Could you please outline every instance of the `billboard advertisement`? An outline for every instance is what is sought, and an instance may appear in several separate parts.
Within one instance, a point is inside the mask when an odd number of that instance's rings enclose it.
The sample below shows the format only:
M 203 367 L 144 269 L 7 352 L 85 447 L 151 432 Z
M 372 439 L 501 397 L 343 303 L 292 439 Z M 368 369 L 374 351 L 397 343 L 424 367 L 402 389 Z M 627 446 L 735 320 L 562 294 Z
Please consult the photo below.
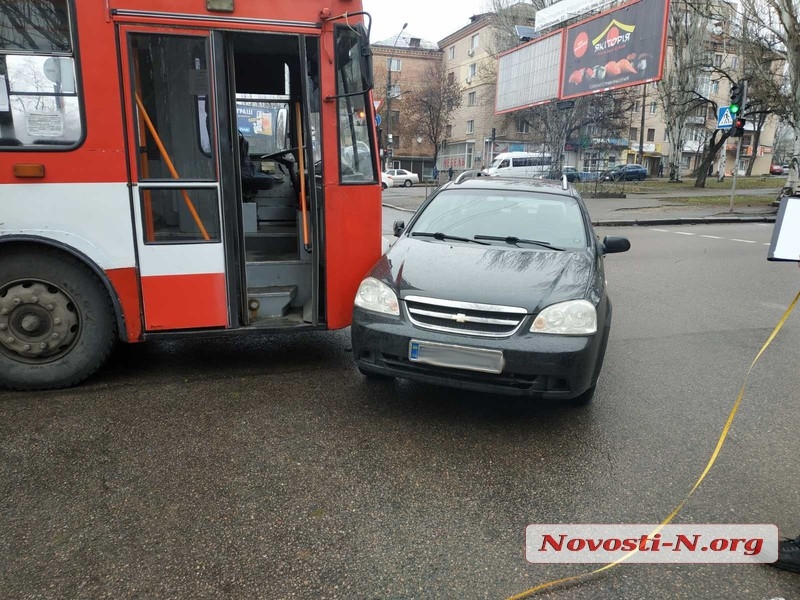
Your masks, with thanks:
M 499 114 L 551 101 L 558 96 L 559 87 L 562 40 L 562 30 L 553 34 L 536 40 L 502 55 L 498 58 L 498 69 L 495 113 Z
M 661 78 L 666 42 L 666 30 L 669 0 L 639 0 L 568 27 L 566 32 L 561 73 L 561 99 L 571 98 L 602 91 L 606 91 L 653 81 Z

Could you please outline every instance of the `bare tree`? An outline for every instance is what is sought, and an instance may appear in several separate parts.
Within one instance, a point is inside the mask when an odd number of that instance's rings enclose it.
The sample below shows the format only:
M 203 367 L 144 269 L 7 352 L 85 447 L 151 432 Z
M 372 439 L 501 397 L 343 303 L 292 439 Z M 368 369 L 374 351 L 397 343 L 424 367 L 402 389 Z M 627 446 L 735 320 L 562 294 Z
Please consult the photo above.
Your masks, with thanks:
M 663 78 L 657 86 L 660 103 L 663 109 L 667 137 L 670 144 L 670 153 L 668 159 L 669 182 L 680 182 L 681 160 L 687 132 L 686 121 L 698 108 L 705 105 L 707 101 L 704 97 L 698 97 L 699 79 L 706 61 L 702 50 L 707 34 L 709 22 L 707 16 L 688 0 L 675 0 L 671 5 L 668 21 L 668 46 Z
M 790 151 L 789 170 L 783 191 L 789 194 L 800 194 L 800 4 L 795 0 L 741 0 L 742 20 L 752 33 L 751 38 L 769 49 L 785 61 L 785 82 L 777 81 L 777 92 L 774 101 L 773 111 L 781 117 L 793 130 L 794 140 Z
M 629 126 L 630 113 L 633 103 L 629 90 L 620 90 L 615 92 L 609 92 L 576 98 L 574 106 L 564 109 L 559 108 L 559 104 L 555 102 L 513 112 L 515 118 L 522 118 L 535 130 L 552 157 L 552 163 L 556 171 L 563 166 L 564 151 L 567 141 L 584 128 L 590 128 L 594 139 L 600 144 L 602 140 L 617 136 Z
M 423 137 L 433 146 L 434 164 L 436 164 L 441 143 L 445 138 L 445 133 L 462 101 L 462 90 L 460 85 L 455 79 L 449 80 L 444 63 L 440 61 L 428 63 L 413 91 L 406 94 L 403 100 L 406 114 L 402 127 L 404 132 Z

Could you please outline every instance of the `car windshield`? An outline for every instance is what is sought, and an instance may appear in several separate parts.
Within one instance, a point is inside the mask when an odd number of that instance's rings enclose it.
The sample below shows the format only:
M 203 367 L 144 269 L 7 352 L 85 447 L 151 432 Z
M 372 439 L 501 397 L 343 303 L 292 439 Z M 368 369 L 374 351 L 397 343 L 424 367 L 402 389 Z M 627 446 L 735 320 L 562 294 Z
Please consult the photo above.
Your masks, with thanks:
M 545 241 L 554 246 L 567 249 L 578 249 L 587 247 L 586 231 L 580 206 L 574 198 L 520 191 L 498 190 L 450 189 L 441 192 L 430 202 L 411 227 L 411 231 L 428 232 L 440 232 L 448 235 L 472 238 L 476 235 L 486 236 L 513 237 Z

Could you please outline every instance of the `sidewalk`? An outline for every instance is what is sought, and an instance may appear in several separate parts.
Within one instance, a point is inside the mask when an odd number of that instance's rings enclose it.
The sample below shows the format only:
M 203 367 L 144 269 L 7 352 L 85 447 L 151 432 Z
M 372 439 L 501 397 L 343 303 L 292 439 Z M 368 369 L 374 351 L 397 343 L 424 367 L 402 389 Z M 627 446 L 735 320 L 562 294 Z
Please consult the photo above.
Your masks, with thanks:
M 769 206 L 745 207 L 735 207 L 733 212 L 728 212 L 728 206 L 714 205 L 704 206 L 688 205 L 669 201 L 671 197 L 715 197 L 724 196 L 726 192 L 719 190 L 679 190 L 640 194 L 626 190 L 627 198 L 583 198 L 594 225 L 612 226 L 617 225 L 663 225 L 717 223 L 774 222 L 777 208 Z M 425 199 L 425 186 L 416 186 L 411 188 L 391 188 L 383 192 L 383 207 L 412 214 Z M 769 194 L 773 193 L 777 196 L 780 190 L 776 189 L 749 189 L 736 192 L 737 198 L 742 197 Z M 435 188 L 428 187 L 428 194 Z

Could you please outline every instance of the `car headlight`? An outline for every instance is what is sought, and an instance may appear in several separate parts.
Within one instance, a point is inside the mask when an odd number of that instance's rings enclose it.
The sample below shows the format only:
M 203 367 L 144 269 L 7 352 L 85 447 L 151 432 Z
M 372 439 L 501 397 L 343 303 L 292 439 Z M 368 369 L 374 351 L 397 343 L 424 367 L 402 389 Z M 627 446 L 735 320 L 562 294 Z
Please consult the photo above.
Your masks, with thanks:
M 399 316 L 399 304 L 395 292 L 388 286 L 375 278 L 369 277 L 362 281 L 357 292 L 355 299 L 355 306 L 368 310 L 385 314 Z
M 597 315 L 595 307 L 592 303 L 586 300 L 571 300 L 546 307 L 535 318 L 530 330 L 534 333 L 542 333 L 568 335 L 589 335 L 597 332 Z

